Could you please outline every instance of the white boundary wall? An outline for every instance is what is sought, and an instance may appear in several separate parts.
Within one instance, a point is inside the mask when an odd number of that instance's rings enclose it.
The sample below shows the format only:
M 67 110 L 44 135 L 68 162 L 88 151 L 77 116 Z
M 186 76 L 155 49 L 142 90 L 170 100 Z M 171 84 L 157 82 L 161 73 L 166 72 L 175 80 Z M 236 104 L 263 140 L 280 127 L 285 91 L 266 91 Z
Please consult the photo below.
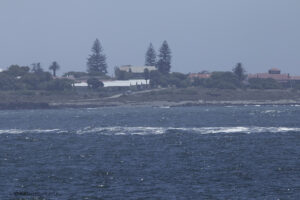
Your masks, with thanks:
M 140 85 L 146 85 L 146 80 L 142 79 L 133 79 L 131 80 L 123 80 L 107 81 L 103 81 L 104 85 L 104 87 L 126 87 Z M 86 87 L 89 85 L 85 82 L 80 82 L 82 83 L 75 83 L 74 86 L 77 87 Z

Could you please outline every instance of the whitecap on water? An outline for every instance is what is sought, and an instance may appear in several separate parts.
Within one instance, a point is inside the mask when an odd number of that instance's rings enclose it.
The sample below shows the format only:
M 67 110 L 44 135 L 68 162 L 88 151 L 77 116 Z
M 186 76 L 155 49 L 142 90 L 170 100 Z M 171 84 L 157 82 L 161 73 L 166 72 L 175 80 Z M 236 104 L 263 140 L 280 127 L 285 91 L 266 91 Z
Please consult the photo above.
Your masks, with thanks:
M 23 130 L 13 129 L 9 129 L 7 130 L 0 130 L 0 134 L 20 134 L 24 132 Z
M 219 134 L 244 133 L 248 134 L 255 133 L 277 133 L 296 132 L 300 132 L 300 128 L 296 127 L 257 127 L 253 126 L 247 127 L 240 126 L 234 127 L 127 127 L 116 126 L 112 127 L 86 127 L 75 131 L 75 133 L 79 135 L 86 134 L 114 135 L 158 135 L 170 133 L 170 134 L 175 133 L 179 133 L 186 134 L 190 133 L 199 134 Z M 56 129 L 36 129 L 30 130 L 10 129 L 5 130 L 0 130 L 0 134 L 13 134 L 32 133 L 36 134 L 51 133 L 55 134 L 56 133 L 74 133 L 71 129 L 70 131 L 66 130 Z
M 31 133 L 60 133 L 65 132 L 65 131 L 58 129 L 34 129 L 30 130 L 14 129 L 3 129 L 5 130 L 0 130 L 0 134 L 14 134 Z
M 275 110 L 266 110 L 261 112 L 264 114 L 273 113 L 280 113 L 283 111 Z
M 87 127 L 77 131 L 76 133 L 79 134 L 84 134 L 97 133 L 105 135 L 129 135 L 127 134 L 134 135 L 138 135 L 157 134 L 164 134 L 167 129 L 168 128 L 156 127 L 121 127 L 118 126 L 114 127 L 101 127 L 93 128 Z
M 253 133 L 275 133 L 296 132 L 300 132 L 300 128 L 288 127 L 231 127 L 198 127 L 200 128 L 193 127 L 189 128 L 171 127 L 121 127 L 102 127 L 94 128 L 88 129 L 90 128 L 85 128 L 76 132 L 78 134 L 91 134 L 93 133 L 105 135 L 157 135 L 169 133 L 184 133 L 209 134 L 228 133 L 226 134 L 233 133 L 244 133 L 248 134 Z

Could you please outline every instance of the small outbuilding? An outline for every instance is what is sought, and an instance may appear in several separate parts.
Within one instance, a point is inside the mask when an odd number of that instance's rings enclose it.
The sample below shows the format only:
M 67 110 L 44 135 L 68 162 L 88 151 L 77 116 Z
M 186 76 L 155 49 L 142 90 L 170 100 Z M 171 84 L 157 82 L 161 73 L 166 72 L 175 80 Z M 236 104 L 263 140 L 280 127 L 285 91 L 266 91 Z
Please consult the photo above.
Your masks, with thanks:
M 272 68 L 268 71 L 269 73 L 270 74 L 281 74 L 281 70 L 277 68 Z

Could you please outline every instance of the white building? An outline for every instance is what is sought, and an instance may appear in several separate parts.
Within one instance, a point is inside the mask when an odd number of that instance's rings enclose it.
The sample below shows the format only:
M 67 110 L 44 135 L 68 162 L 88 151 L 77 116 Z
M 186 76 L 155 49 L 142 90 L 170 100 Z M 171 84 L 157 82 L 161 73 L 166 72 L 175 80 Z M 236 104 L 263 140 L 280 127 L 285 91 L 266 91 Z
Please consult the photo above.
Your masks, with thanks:
M 127 87 L 139 85 L 146 85 L 146 80 L 142 79 L 135 79 L 133 80 L 121 80 L 107 81 L 103 81 L 104 85 L 104 87 Z
M 131 80 L 114 80 L 102 81 L 104 85 L 104 87 L 127 87 L 139 85 L 145 85 L 147 84 L 146 80 L 142 79 L 133 79 Z M 75 83 L 74 86 L 77 87 L 86 87 L 88 86 L 87 82 L 86 82 L 82 81 L 84 82 Z

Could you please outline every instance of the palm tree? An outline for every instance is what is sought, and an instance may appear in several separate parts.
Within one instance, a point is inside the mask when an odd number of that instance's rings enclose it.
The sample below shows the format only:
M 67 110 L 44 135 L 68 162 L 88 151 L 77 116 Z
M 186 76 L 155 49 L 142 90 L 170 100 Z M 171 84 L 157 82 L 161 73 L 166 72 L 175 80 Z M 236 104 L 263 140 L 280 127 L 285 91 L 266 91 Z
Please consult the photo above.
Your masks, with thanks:
M 49 68 L 49 70 L 52 70 L 53 72 L 53 76 L 56 77 L 56 71 L 60 69 L 60 67 L 56 61 L 54 61 Z

